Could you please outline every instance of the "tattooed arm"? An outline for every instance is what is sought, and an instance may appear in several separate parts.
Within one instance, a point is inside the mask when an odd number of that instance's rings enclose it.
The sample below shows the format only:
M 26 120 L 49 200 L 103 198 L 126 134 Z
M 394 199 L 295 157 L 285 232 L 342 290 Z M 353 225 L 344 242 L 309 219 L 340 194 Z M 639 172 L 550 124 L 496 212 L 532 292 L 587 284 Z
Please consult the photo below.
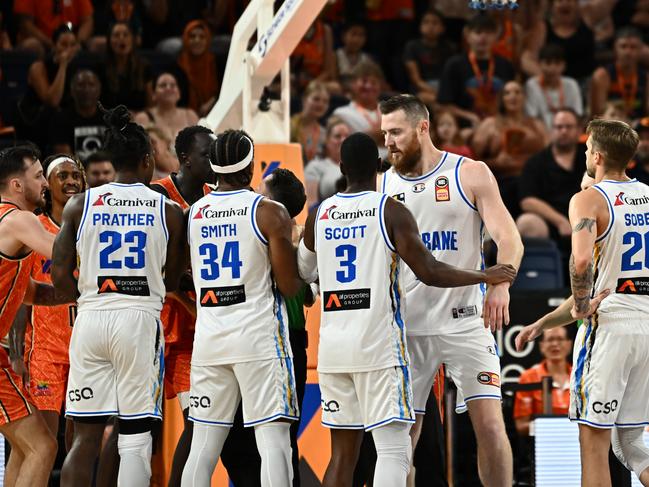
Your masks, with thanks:
M 574 305 L 572 313 L 575 318 L 582 318 L 587 316 L 590 308 L 590 300 L 594 282 L 593 257 L 593 252 L 598 232 L 599 222 L 607 221 L 608 215 L 608 209 L 602 196 L 595 190 L 586 190 L 577 194 L 571 199 L 569 213 L 570 222 L 573 228 L 572 239 L 572 251 L 569 264 L 571 286 L 574 298 Z

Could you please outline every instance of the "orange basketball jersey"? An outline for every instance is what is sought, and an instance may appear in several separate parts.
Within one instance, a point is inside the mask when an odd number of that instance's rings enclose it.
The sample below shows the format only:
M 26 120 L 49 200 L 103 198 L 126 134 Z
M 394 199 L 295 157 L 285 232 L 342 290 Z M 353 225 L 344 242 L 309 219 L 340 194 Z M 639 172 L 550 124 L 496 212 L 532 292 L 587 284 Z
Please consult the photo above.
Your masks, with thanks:
M 77 309 L 75 304 L 66 304 L 55 306 L 32 306 L 31 324 L 25 338 L 26 357 L 30 361 L 35 360 L 56 363 L 69 363 L 68 351 L 71 334 Z M 51 260 L 34 252 L 31 271 L 31 277 L 36 281 L 51 284 Z M 47 231 L 56 235 L 61 227 L 47 215 L 43 214 L 38 217 Z
M 177 300 L 167 298 L 161 312 L 161 320 L 163 324 L 165 332 L 165 342 L 168 351 L 170 345 L 173 345 L 174 352 L 183 351 L 191 352 L 192 348 L 195 328 L 195 320 Z M 152 183 L 163 187 L 167 192 L 170 199 L 180 205 L 183 210 L 187 210 L 191 205 L 185 201 L 170 175 L 162 179 L 157 180 Z M 205 186 L 204 191 L 205 194 L 209 193 L 209 187 Z M 194 299 L 193 293 L 187 293 Z
M 0 337 L 6 336 L 12 325 L 16 314 L 23 301 L 29 283 L 32 259 L 32 253 L 31 251 L 26 254 L 17 256 L 9 256 L 0 252 Z M 11 213 L 20 209 L 15 204 L 7 202 L 0 202 L 0 231 L 2 231 L 2 220 Z M 8 356 L 2 347 L 0 347 L 0 366 L 5 367 L 9 366 Z

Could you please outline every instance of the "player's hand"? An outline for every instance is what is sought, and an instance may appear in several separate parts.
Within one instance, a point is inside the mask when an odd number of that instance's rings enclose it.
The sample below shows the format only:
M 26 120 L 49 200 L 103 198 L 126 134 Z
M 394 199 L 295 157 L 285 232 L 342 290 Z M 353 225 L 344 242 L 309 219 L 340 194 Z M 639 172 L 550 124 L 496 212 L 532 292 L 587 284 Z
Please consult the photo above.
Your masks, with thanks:
M 17 375 L 21 377 L 25 388 L 29 388 L 29 372 L 24 361 L 23 357 L 16 357 L 11 359 L 11 365 L 13 370 Z
M 509 325 L 510 319 L 508 307 L 510 299 L 508 285 L 505 283 L 497 285 L 489 286 L 486 293 L 482 315 L 484 322 L 484 326 L 492 331 L 502 329 L 503 325 Z
M 505 282 L 512 283 L 516 277 L 517 273 L 516 269 L 512 266 L 508 264 L 497 264 L 485 270 L 485 282 L 490 285 L 493 285 Z
M 571 316 L 575 319 L 581 319 L 586 318 L 592 315 L 598 308 L 602 300 L 610 294 L 610 290 L 606 289 L 590 300 L 589 308 L 586 312 L 582 313 L 578 312 L 574 304 L 571 310 Z
M 525 346 L 525 343 L 533 341 L 542 334 L 542 329 L 538 321 L 530 325 L 524 327 L 515 338 L 515 347 L 518 352 L 521 352 Z

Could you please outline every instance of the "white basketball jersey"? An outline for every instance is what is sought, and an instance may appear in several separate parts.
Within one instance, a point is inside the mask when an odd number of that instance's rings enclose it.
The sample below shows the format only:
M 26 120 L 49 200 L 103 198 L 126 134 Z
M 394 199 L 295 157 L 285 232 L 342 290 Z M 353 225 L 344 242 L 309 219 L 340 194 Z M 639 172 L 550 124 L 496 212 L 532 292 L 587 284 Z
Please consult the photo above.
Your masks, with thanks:
M 77 234 L 77 250 L 79 262 L 79 274 L 78 287 L 80 294 L 78 302 L 79 311 L 92 310 L 138 309 L 159 315 L 166 292 L 163 277 L 167 253 L 168 233 L 165 218 L 165 197 L 151 190 L 141 183 L 131 184 L 110 183 L 86 190 L 83 214 Z
M 603 300 L 598 309 L 598 313 L 603 317 L 614 314 L 638 314 L 646 317 L 649 312 L 649 186 L 634 179 L 630 181 L 603 181 L 593 186 L 593 191 L 598 191 L 605 197 L 609 210 L 609 222 L 607 228 L 597 240 L 594 250 L 594 294 L 607 289 L 611 290 L 611 294 Z
M 385 173 L 380 183 L 381 191 L 405 204 L 416 219 L 423 243 L 439 261 L 466 269 L 484 269 L 483 254 L 483 223 L 475 206 L 467 198 L 460 183 L 459 174 L 463 158 L 457 155 L 445 152 L 439 164 L 431 171 L 419 177 L 411 178 L 400 175 L 392 168 Z M 437 288 L 427 286 L 418 280 L 412 271 L 405 264 L 404 281 L 408 306 L 407 321 L 409 335 L 429 335 L 455 333 L 481 326 L 478 319 L 481 315 L 485 288 L 483 284 L 456 288 Z
M 400 261 L 386 232 L 384 218 L 385 195 L 373 191 L 353 194 L 339 193 L 324 201 L 319 208 L 315 226 L 316 248 L 321 298 L 321 315 L 318 368 L 322 372 L 359 372 L 409 364 L 406 348 Z
M 199 365 L 219 365 L 292 356 L 288 339 L 288 323 L 285 305 L 271 275 L 268 242 L 259 230 L 256 219 L 256 211 L 262 196 L 248 190 L 212 192 L 200 199 L 189 210 L 188 231 L 193 279 L 197 296 L 197 315 L 192 364 Z

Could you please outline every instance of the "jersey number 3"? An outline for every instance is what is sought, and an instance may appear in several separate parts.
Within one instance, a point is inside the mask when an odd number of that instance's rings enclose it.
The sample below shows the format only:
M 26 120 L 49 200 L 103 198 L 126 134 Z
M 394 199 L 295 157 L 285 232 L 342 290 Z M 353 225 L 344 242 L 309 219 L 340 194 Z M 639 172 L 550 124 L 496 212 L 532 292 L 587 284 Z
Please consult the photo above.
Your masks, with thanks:
M 354 281 L 356 277 L 356 267 L 355 263 L 357 256 L 357 247 L 347 244 L 345 245 L 340 245 L 335 248 L 335 256 L 341 259 L 339 263 L 343 270 L 336 271 L 336 280 L 341 283 L 348 283 Z

